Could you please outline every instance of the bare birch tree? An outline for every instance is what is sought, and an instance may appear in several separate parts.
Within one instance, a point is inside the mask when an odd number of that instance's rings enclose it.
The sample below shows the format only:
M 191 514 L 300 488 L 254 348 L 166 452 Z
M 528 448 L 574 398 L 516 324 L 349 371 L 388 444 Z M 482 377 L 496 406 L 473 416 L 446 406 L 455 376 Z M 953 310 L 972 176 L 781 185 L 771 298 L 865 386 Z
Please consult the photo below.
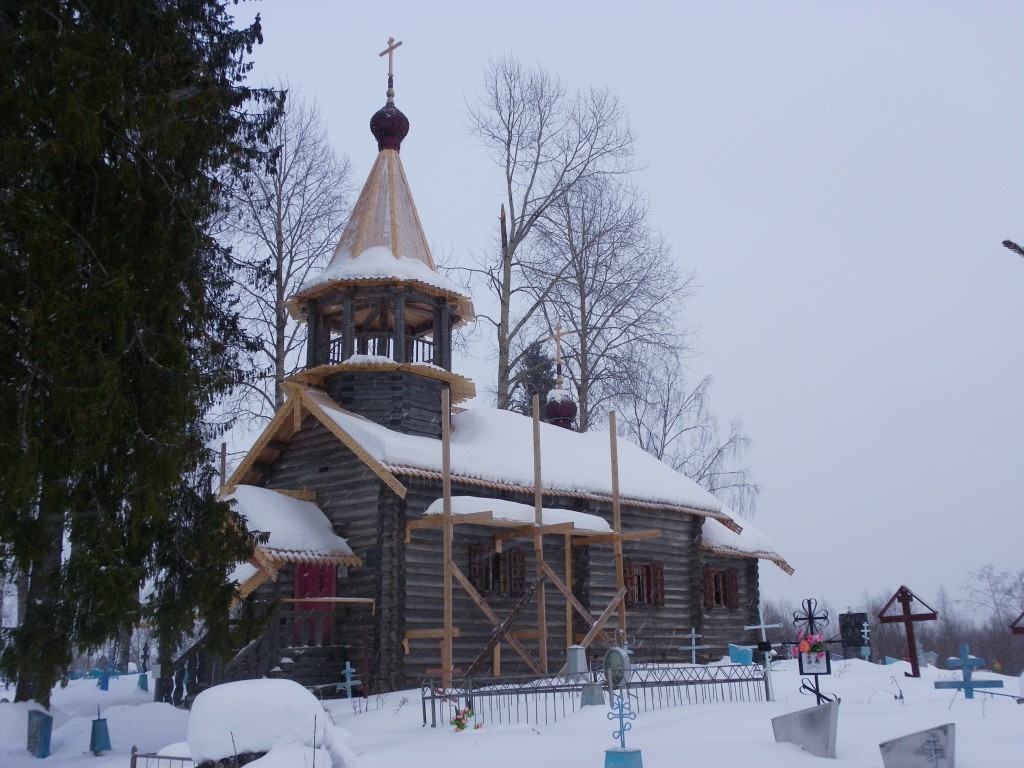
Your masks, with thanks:
M 273 170 L 255 169 L 238 188 L 233 215 L 227 222 L 242 279 L 239 284 L 242 314 L 259 346 L 249 357 L 246 376 L 231 407 L 245 421 L 266 422 L 284 400 L 281 382 L 296 369 L 304 336 L 285 310 L 285 300 L 325 263 L 346 222 L 351 202 L 352 185 L 349 159 L 338 157 L 330 146 L 316 103 L 306 104 L 290 94 L 284 116 L 268 139 L 268 147 L 279 149 Z
M 473 270 L 494 294 L 498 308 L 497 318 L 481 313 L 477 318 L 492 323 L 496 330 L 498 364 L 496 398 L 498 408 L 509 408 L 512 373 L 526 344 L 517 342 L 547 294 L 522 282 L 522 256 L 528 237 L 550 208 L 581 183 L 599 176 L 622 174 L 632 170 L 634 136 L 616 97 L 606 89 L 594 88 L 570 92 L 559 79 L 542 68 L 527 69 L 512 55 L 491 61 L 485 71 L 483 87 L 475 103 L 468 105 L 470 133 L 482 143 L 503 173 L 504 206 L 508 213 L 507 233 L 497 254 Z
M 692 479 L 744 517 L 752 517 L 760 486 L 753 481 L 750 469 L 740 464 L 750 443 L 739 419 L 732 420 L 727 436 L 722 437 L 718 419 L 710 407 L 709 396 L 712 379 L 709 375 L 692 387 L 686 379 L 682 362 L 677 358 L 662 355 L 657 358 L 650 358 L 636 367 L 630 392 L 617 401 L 622 414 L 621 423 L 628 436 L 642 448 Z
M 541 335 L 559 323 L 566 333 L 562 351 L 567 363 L 565 372 L 577 396 L 579 430 L 584 431 L 601 419 L 613 400 L 629 392 L 638 360 L 654 355 L 675 354 L 687 336 L 677 328 L 682 302 L 689 292 L 691 276 L 681 275 L 672 263 L 670 251 L 659 234 L 649 227 L 647 203 L 635 190 L 621 183 L 621 179 L 606 176 L 582 181 L 549 208 L 544 220 L 539 223 L 535 258 L 524 265 L 524 277 L 540 310 L 537 316 Z

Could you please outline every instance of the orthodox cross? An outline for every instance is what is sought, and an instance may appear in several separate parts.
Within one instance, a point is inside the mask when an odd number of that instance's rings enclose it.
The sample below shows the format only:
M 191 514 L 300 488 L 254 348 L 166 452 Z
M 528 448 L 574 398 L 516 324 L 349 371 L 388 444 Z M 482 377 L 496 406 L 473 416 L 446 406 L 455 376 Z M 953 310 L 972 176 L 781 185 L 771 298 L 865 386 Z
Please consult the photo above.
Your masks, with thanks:
M 563 334 L 560 322 L 557 322 L 553 334 L 547 338 L 555 341 L 556 349 L 556 354 L 555 358 L 556 366 L 556 389 L 562 389 L 563 382 L 562 373 L 562 354 L 561 339 Z
M 613 711 L 606 714 L 609 720 L 619 720 L 619 729 L 612 734 L 613 739 L 619 739 L 620 743 L 620 748 L 625 749 L 625 733 L 632 728 L 631 723 L 626 721 L 631 721 L 636 719 L 636 713 L 632 712 L 630 702 L 620 695 L 616 695 L 611 705 Z
M 962 681 L 939 681 L 934 683 L 935 689 L 952 688 L 963 690 L 966 699 L 974 699 L 974 688 L 999 688 L 1003 687 L 1002 681 L 990 680 L 972 680 L 972 668 L 984 666 L 985 660 L 970 655 L 968 643 L 960 643 L 960 657 L 950 657 L 945 662 L 947 667 L 955 668 L 959 667 L 962 672 Z
M 912 673 L 904 673 L 909 677 L 920 678 L 920 669 L 914 632 L 913 623 L 917 621 L 924 621 L 937 620 L 937 613 L 907 587 L 902 585 L 877 615 L 881 623 L 904 623 L 906 631 L 909 657 L 912 669 Z M 916 600 L 929 610 L 923 613 L 912 613 L 911 603 Z M 902 613 L 887 615 L 887 611 L 898 601 L 902 609 Z
M 691 627 L 691 632 L 683 637 L 691 640 L 691 646 L 682 648 L 681 650 L 691 650 L 691 664 L 696 664 L 696 651 L 698 650 L 711 648 L 707 645 L 697 645 L 696 640 L 703 637 L 702 634 L 695 633 L 695 628 Z
M 870 660 L 870 633 L 869 622 L 863 622 L 860 634 L 863 640 L 863 644 L 861 650 L 861 655 L 866 660 Z
M 379 53 L 379 57 L 383 57 L 385 54 L 388 55 L 388 90 L 387 95 L 388 99 L 388 103 L 393 103 L 394 94 L 393 85 L 393 80 L 394 76 L 393 69 L 393 54 L 396 49 L 403 44 L 402 41 L 395 41 L 393 37 L 388 37 L 388 47 Z
M 795 611 L 793 615 L 793 622 L 795 627 L 807 634 L 818 634 L 823 628 L 829 624 L 829 615 L 827 610 L 818 611 L 816 599 L 808 598 L 803 601 L 803 610 Z
M 762 605 L 758 604 L 759 625 L 748 625 L 744 626 L 744 630 L 760 630 L 761 638 L 761 642 L 758 647 L 759 651 L 763 652 L 764 656 L 766 681 L 768 697 L 768 701 L 775 701 L 774 696 L 774 692 L 771 675 L 772 670 L 771 663 L 772 644 L 768 642 L 766 634 L 767 629 L 781 628 L 783 625 L 778 623 L 769 625 L 765 624 Z

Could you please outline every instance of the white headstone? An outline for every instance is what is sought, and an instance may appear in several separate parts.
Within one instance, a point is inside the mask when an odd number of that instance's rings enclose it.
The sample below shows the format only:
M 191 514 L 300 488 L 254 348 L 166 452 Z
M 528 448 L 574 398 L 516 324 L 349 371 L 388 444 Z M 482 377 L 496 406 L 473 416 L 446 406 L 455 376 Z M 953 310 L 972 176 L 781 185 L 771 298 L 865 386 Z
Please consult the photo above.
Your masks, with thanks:
M 880 744 L 881 757 L 885 768 L 955 768 L 955 724 L 949 723 L 944 725 L 900 737 Z
M 815 756 L 827 758 L 835 758 L 839 705 L 835 702 L 829 702 L 824 704 L 773 718 L 772 725 L 776 742 L 785 742 L 798 744 Z

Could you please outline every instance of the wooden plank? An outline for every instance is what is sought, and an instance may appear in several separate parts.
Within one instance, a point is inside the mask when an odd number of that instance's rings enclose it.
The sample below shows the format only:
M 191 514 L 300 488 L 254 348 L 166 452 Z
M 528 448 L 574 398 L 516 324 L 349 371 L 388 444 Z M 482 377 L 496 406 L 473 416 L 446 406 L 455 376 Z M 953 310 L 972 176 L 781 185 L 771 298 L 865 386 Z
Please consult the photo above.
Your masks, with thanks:
M 453 664 L 453 646 L 452 639 L 453 615 L 452 570 L 454 566 L 452 556 L 453 534 L 451 502 L 450 423 L 450 393 L 446 387 L 441 394 L 442 453 L 443 557 L 443 624 L 445 631 L 445 636 L 442 641 L 442 666 L 446 671 L 447 679 L 442 676 L 442 681 L 450 684 Z
M 536 530 L 543 527 L 542 475 L 540 429 L 540 404 L 539 395 L 534 394 L 532 398 L 533 427 L 535 528 L 533 532 L 536 576 L 540 583 L 537 600 L 539 643 L 540 664 L 544 674 L 548 672 L 547 637 L 546 620 L 546 599 L 543 569 L 544 565 L 543 536 Z
M 445 519 L 443 515 L 428 515 L 406 522 L 405 544 L 411 543 L 411 532 L 415 530 L 443 528 L 445 524 Z M 484 512 L 470 513 L 463 515 L 451 515 L 451 525 L 471 525 L 490 525 L 494 524 L 493 512 Z
M 503 622 L 497 616 L 487 603 L 479 594 L 457 566 L 450 563 L 450 567 L 446 569 L 459 583 L 477 606 L 492 623 L 496 628 L 500 628 Z M 507 636 L 507 640 L 533 672 L 539 675 L 544 673 L 541 667 L 532 657 L 529 652 L 516 638 Z
M 533 583 L 519 599 L 504 621 L 493 632 L 484 647 L 470 666 L 466 674 L 471 677 L 476 674 L 489 652 L 492 654 L 492 665 L 500 670 L 500 642 L 509 632 L 513 623 L 517 620 L 521 612 L 533 597 L 539 587 L 543 582 L 543 577 Z M 523 639 L 538 639 L 539 633 L 535 630 L 525 630 L 511 633 L 511 639 L 517 641 Z M 493 654 L 496 649 L 498 654 Z
M 562 580 L 561 580 L 545 562 L 544 567 L 544 572 L 553 585 L 564 595 L 567 601 L 567 612 L 569 615 L 567 618 L 567 628 L 571 631 L 571 612 L 574 608 L 592 628 L 596 622 L 591 613 L 583 606 L 579 602 Z M 611 641 L 602 631 L 602 636 L 605 641 Z
M 405 638 L 409 640 L 424 639 L 443 639 L 446 635 L 446 630 L 442 628 L 436 629 L 416 629 L 406 630 L 404 634 Z M 460 630 L 457 628 L 452 628 L 452 637 L 460 637 Z
M 495 534 L 495 540 L 503 540 L 517 538 L 532 538 L 536 536 L 561 534 L 572 533 L 575 529 L 575 524 L 571 522 L 543 525 L 523 525 L 504 531 Z
M 622 534 L 620 500 L 619 491 L 616 419 L 616 414 L 613 409 L 609 414 L 610 447 L 611 463 L 611 480 L 613 515 L 613 529 L 616 534 Z M 613 541 L 616 577 L 616 588 L 620 591 L 624 591 L 624 563 L 620 537 L 616 536 Z M 618 623 L 624 637 L 626 632 L 626 610 L 625 601 L 620 601 L 618 611 Z
M 617 534 L 616 533 L 598 534 L 592 536 L 578 537 L 573 540 L 573 547 L 585 546 L 593 544 L 612 543 L 619 541 L 633 541 L 646 539 L 657 538 L 661 536 L 661 530 L 648 530 Z
M 596 637 L 619 604 L 624 599 L 626 590 L 624 585 L 618 591 L 603 613 L 593 625 L 590 630 L 580 643 L 582 647 L 587 648 Z

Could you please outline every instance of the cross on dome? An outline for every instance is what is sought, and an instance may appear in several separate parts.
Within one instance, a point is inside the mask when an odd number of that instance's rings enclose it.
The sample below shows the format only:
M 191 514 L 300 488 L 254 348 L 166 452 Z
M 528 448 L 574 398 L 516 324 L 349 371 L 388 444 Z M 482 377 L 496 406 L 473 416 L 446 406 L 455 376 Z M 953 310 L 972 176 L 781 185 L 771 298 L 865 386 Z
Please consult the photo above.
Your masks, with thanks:
M 388 47 L 379 53 L 379 57 L 388 56 L 388 88 L 386 93 L 387 99 L 387 103 L 391 104 L 394 100 L 394 95 L 393 81 L 394 77 L 393 68 L 393 54 L 396 49 L 404 43 L 401 41 L 397 41 L 392 37 L 388 37 Z

